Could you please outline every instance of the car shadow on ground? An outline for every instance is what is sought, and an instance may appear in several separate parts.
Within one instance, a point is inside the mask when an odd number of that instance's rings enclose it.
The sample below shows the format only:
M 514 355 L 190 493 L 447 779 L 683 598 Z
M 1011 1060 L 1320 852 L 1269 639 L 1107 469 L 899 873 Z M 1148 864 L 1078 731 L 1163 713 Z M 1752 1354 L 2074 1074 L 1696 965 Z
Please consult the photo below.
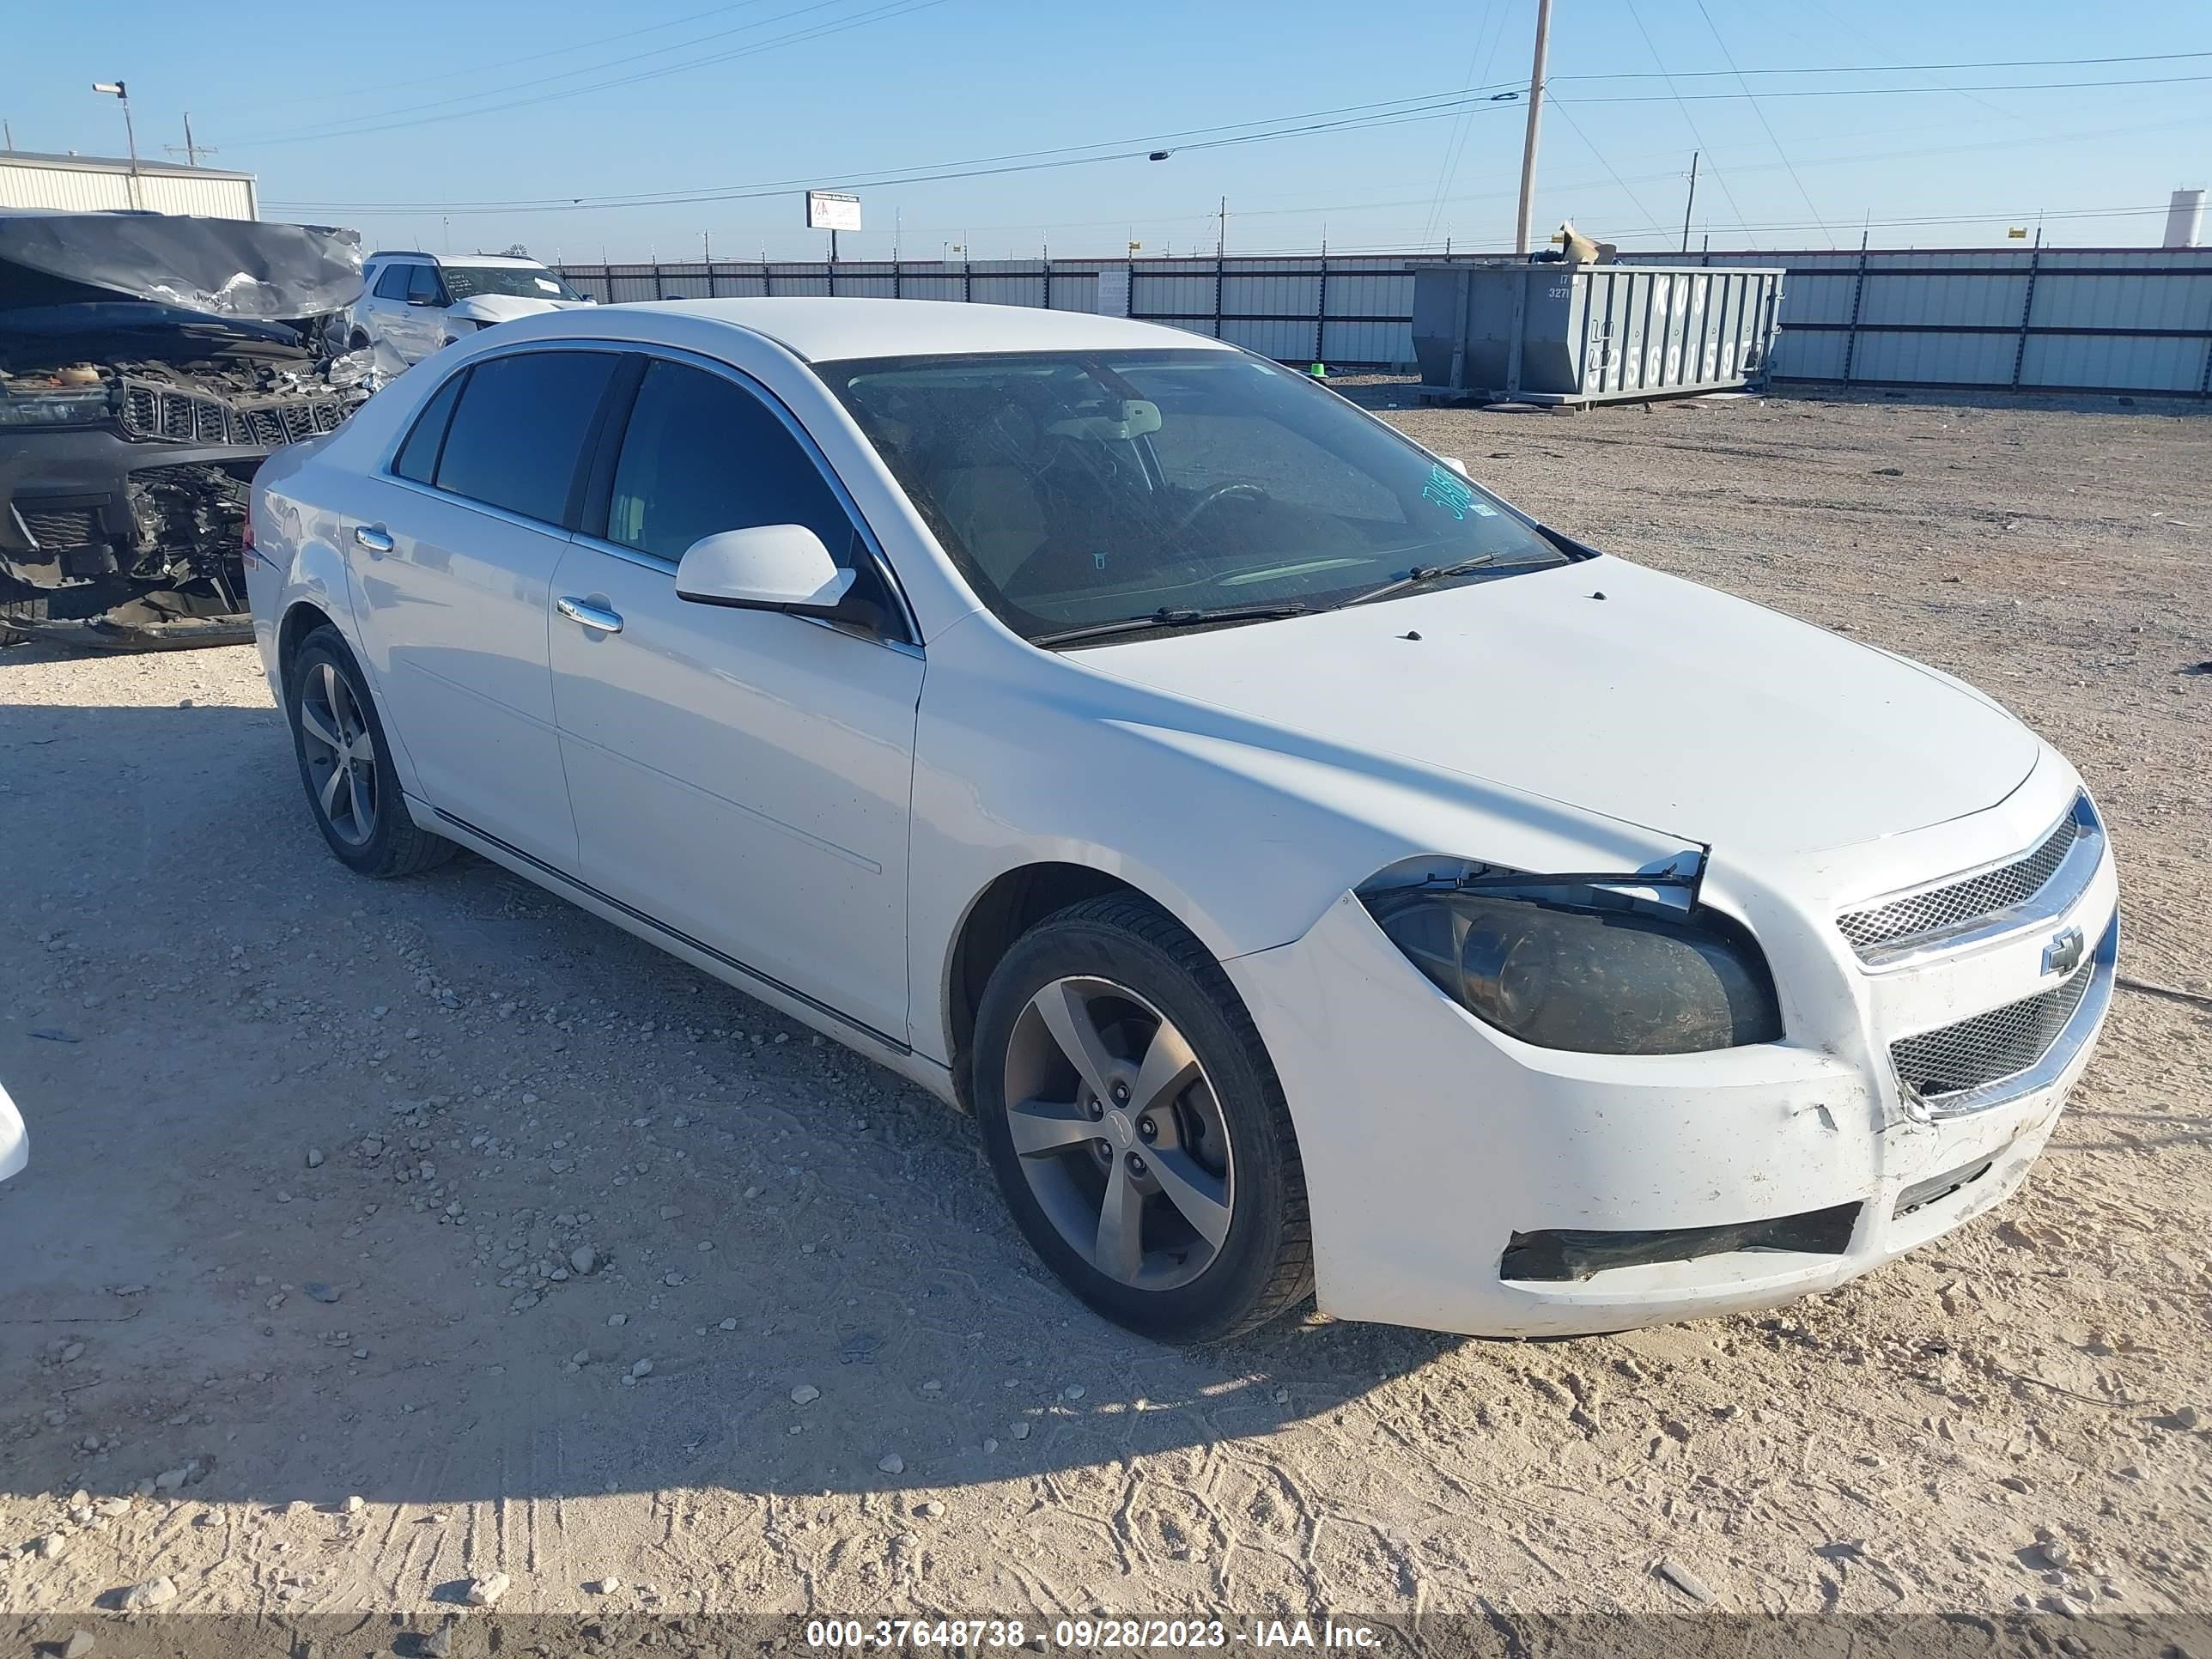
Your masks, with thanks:
M 216 1501 L 451 1503 L 705 1485 L 763 1493 L 940 1487 L 1205 1447 L 1322 1415 L 1449 1352 L 1455 1339 L 1309 1318 L 1206 1350 L 1174 1351 L 1127 1334 L 1083 1310 L 1036 1261 L 1007 1219 L 969 1121 L 910 1085 L 501 869 L 467 856 L 415 881 L 368 883 L 340 868 L 313 831 L 281 722 L 265 707 L 83 708 L 0 703 L 0 830 L 21 894 L 0 977 L 0 1071 L 30 1125 L 32 1168 L 0 1191 L 0 1490 L 121 1494 L 171 1475 L 179 1492 Z

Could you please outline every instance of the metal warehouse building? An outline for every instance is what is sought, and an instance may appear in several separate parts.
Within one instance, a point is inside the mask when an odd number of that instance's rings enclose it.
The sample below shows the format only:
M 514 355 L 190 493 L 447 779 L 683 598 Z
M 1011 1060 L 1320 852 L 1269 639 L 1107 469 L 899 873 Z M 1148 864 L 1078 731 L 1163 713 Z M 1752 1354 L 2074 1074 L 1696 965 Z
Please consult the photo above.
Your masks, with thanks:
M 258 219 L 254 176 L 249 173 L 153 161 L 0 150 L 0 208 L 76 210 L 139 210 L 217 218 Z

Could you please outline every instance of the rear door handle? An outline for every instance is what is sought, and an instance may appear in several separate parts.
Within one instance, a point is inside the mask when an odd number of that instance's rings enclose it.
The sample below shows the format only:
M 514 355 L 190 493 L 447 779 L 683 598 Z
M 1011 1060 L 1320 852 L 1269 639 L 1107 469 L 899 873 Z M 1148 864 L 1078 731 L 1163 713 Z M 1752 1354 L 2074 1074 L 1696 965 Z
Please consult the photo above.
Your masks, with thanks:
M 376 556 L 392 551 L 394 546 L 393 539 L 382 525 L 356 526 L 353 533 L 356 541 Z
M 565 596 L 557 600 L 557 608 L 561 614 L 586 629 L 613 634 L 621 633 L 624 620 L 620 614 L 610 609 L 576 598 Z

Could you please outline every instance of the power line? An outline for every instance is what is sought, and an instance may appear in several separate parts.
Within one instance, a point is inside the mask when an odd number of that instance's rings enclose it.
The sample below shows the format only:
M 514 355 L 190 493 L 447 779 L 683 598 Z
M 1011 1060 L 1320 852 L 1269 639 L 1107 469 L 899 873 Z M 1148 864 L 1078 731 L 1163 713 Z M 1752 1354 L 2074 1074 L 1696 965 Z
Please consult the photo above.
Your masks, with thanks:
M 1656 228 L 1659 222 L 1589 138 L 1564 104 L 1555 104 L 1562 118 L 1638 212 Z
M 1696 0 L 1697 7 L 1730 70 L 1742 87 L 1753 110 L 1788 171 L 1793 183 L 1809 210 L 1817 218 L 1820 210 L 1811 198 L 1794 166 L 1790 165 L 1788 155 L 1756 98 L 1750 96 L 1749 84 L 1736 69 L 1733 58 L 1712 19 L 1704 0 Z
M 800 188 L 816 178 L 797 179 L 677 191 L 631 192 L 591 198 L 499 201 L 354 203 L 293 199 L 270 201 L 271 206 L 320 210 L 482 214 L 507 212 L 558 212 L 698 204 L 761 198 Z M 924 168 L 840 175 L 848 185 L 874 188 L 1050 170 L 1145 156 L 1170 133 L 1109 151 L 1103 143 Z M 1203 151 L 1332 131 L 1358 131 L 1451 118 L 1468 104 L 1506 108 L 1478 88 L 1474 94 L 1431 94 L 1429 103 L 1391 100 L 1402 106 L 1361 115 L 1377 106 L 1346 106 L 1353 113 L 1345 119 L 1280 118 L 1300 124 L 1176 145 L 1177 151 Z M 1826 92 L 1774 93 L 1764 96 L 1895 95 L 1954 91 L 1957 88 L 1844 88 Z M 2210 74 L 2148 82 L 2051 83 L 2064 88 L 2121 84 L 2160 84 L 2212 80 Z M 1599 97 L 1572 100 L 1577 105 L 1667 101 L 1667 97 Z M 1749 94 L 1673 94 L 1675 101 L 1747 98 Z M 1101 154 L 1072 155 L 1066 152 L 1094 149 Z M 921 0 L 908 11 L 945 0 Z M 1996 90 L 2039 89 L 2014 86 Z
M 814 3 L 738 27 L 579 69 L 379 113 L 349 123 L 342 121 L 240 140 L 233 143 L 270 145 L 383 134 L 393 131 L 535 106 L 725 63 L 789 44 L 796 44 L 910 14 L 945 0 L 895 0 L 871 10 L 738 49 L 523 99 L 424 116 L 418 121 L 393 121 L 392 116 L 434 110 L 481 98 L 493 98 L 625 64 L 689 50 L 699 45 L 826 9 L 842 0 L 816 0 Z M 1662 64 L 1659 74 L 1669 81 L 1732 75 L 1741 82 L 1746 75 L 1843 75 L 2024 67 L 2094 66 L 2114 64 L 2177 62 L 2212 57 L 2212 51 L 2097 58 L 2001 60 L 1940 64 L 1850 65 L 1771 68 L 1744 70 L 1667 72 Z M 584 44 L 604 44 L 736 9 L 736 5 L 712 9 L 663 24 L 605 37 L 594 41 L 487 66 L 493 69 L 526 63 L 582 48 Z M 1650 78 L 1650 72 L 1625 71 L 1614 73 L 1572 75 L 1551 77 L 1554 82 L 1580 82 Z M 2005 88 L 1919 88 L 1968 94 L 1974 90 L 2010 90 Z M 2078 83 L 2087 85 L 2140 84 L 2134 82 Z M 762 3 L 764 0 L 739 0 L 739 4 Z M 442 76 L 426 78 L 426 82 L 453 77 Z
M 1668 79 L 1731 78 L 1741 80 L 1748 76 L 1820 75 L 1948 72 L 1952 70 L 2051 67 L 2092 67 L 2123 64 L 2178 62 L 2212 58 L 2212 50 L 2112 57 L 1993 60 L 1942 64 L 1856 64 L 1739 69 L 1734 66 L 1718 70 L 1586 72 L 1551 78 L 1573 81 L 1665 78 Z M 1926 90 L 1950 92 L 1960 89 L 1936 87 Z
M 1200 150 L 1325 131 L 1396 124 L 1401 119 L 1449 118 L 1470 100 L 1476 112 L 1492 102 L 1484 88 L 1469 94 L 1427 94 L 1426 100 L 1401 99 L 1240 123 L 938 164 L 911 170 L 845 172 L 836 175 L 849 184 L 872 187 L 1070 166 L 1150 155 L 1152 147 L 1184 139 L 1202 140 L 1176 144 L 1177 150 Z M 620 193 L 598 197 L 436 202 L 345 203 L 290 199 L 270 204 L 294 207 L 404 211 L 567 210 L 609 207 L 678 205 L 728 199 L 744 194 L 769 194 L 803 186 L 817 176 L 667 191 Z M 1276 130 L 1239 137 L 1208 139 L 1207 135 L 1239 132 L 1262 125 Z M 1077 155 L 1086 150 L 1106 151 L 1097 155 Z
M 1476 33 L 1475 46 L 1470 54 L 1462 90 L 1470 90 L 1486 77 L 1504 33 L 1505 15 L 1495 0 L 1486 0 L 1486 10 Z M 1424 228 L 1424 239 L 1431 234 L 1473 131 L 1472 112 L 1463 112 L 1447 138 L 1445 150 Z M 1483 36 L 1488 33 L 1491 38 L 1487 54 L 1483 50 Z
M 1628 11 L 1662 77 L 1666 80 L 1670 97 L 1678 107 L 1692 135 L 1698 151 L 1710 155 L 1712 148 L 1705 143 L 1677 86 L 1675 76 L 1668 73 L 1652 39 L 1635 6 L 1634 0 L 1626 0 Z M 1713 164 L 1711 170 L 1740 227 L 1746 222 L 1723 173 Z
M 872 9 L 736 49 L 583 86 L 517 100 L 403 121 L 367 117 L 357 125 L 275 135 L 246 142 L 264 145 L 386 134 L 393 131 L 520 108 L 663 77 L 753 56 L 781 46 L 816 40 L 902 16 L 947 3 L 944 0 L 892 0 Z M 814 3 L 702 40 L 714 39 L 822 9 L 842 0 L 816 0 Z M 494 96 L 588 71 L 578 70 L 465 96 Z M 626 62 L 688 48 L 693 40 L 615 61 Z M 465 100 L 458 98 L 414 107 L 424 110 Z
M 476 76 L 611 44 L 760 4 L 766 0 L 734 0 L 731 3 L 647 26 L 574 42 L 568 46 L 433 75 L 349 88 L 349 95 L 396 90 Z M 331 94 L 326 90 L 284 99 L 256 99 L 261 108 L 282 108 L 305 103 L 328 104 Z
M 2212 80 L 2212 74 L 2090 81 L 1995 83 L 1968 87 L 1939 87 L 1788 88 L 1757 93 L 1695 93 L 1676 95 L 1677 100 L 1701 101 L 1748 100 L 1756 105 L 1759 100 L 1816 98 L 1907 96 L 1985 92 L 2063 91 L 2117 88 L 2197 83 Z M 1669 101 L 1665 94 L 1621 94 L 1574 99 L 1577 104 L 1649 103 Z

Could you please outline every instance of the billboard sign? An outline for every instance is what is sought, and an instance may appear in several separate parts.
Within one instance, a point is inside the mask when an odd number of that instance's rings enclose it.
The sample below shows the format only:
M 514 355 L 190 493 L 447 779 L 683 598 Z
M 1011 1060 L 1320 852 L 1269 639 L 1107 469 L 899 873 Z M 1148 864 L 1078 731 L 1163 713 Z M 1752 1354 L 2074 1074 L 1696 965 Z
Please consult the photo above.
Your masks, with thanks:
M 861 228 L 860 199 L 857 195 L 827 191 L 810 190 L 805 194 L 807 228 L 819 230 L 859 232 Z

